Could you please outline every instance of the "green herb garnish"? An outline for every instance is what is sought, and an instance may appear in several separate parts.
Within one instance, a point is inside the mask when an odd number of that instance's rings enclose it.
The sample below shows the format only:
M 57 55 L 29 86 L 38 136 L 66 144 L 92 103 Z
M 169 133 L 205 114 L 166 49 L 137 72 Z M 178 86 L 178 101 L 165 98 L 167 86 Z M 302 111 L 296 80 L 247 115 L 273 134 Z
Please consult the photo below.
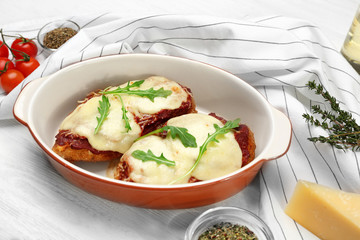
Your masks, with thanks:
M 190 147 L 195 148 L 197 147 L 196 138 L 188 132 L 188 129 L 180 127 L 170 126 L 165 126 L 161 128 L 153 131 L 143 136 L 142 136 L 135 140 L 136 141 L 137 141 L 150 135 L 151 135 L 163 132 L 164 131 L 170 132 L 171 137 L 174 139 L 177 137 L 179 138 L 182 143 L 185 147 Z
M 128 111 L 126 109 L 121 96 L 119 94 L 115 95 L 118 96 L 121 102 L 122 106 L 122 110 L 123 114 L 122 113 L 122 118 L 125 122 L 125 127 L 127 130 L 127 132 L 132 129 L 129 122 L 129 119 L 126 114 Z
M 145 81 L 143 80 L 139 80 L 141 81 L 137 81 L 130 85 L 130 82 L 128 82 L 127 86 L 123 87 L 124 88 L 118 87 L 117 89 L 110 91 L 103 91 L 99 93 L 104 94 L 118 94 L 122 93 L 144 97 L 146 97 L 152 101 L 153 103 L 155 97 L 161 97 L 165 98 L 172 94 L 172 90 L 164 90 L 164 88 L 162 88 L 155 90 L 152 88 L 144 90 L 136 90 L 130 89 L 134 87 L 138 87 Z
M 215 132 L 210 135 L 209 133 L 208 136 L 204 143 L 200 146 L 199 153 L 197 158 L 195 162 L 188 172 L 186 174 L 171 182 L 168 184 L 173 184 L 178 181 L 188 176 L 194 171 L 198 164 L 201 158 L 204 154 L 207 149 L 208 144 L 212 142 L 218 142 L 220 141 L 216 139 L 217 136 L 228 133 L 230 130 L 239 127 L 240 119 L 234 119 L 236 120 L 226 122 L 226 124 L 221 128 L 216 124 L 214 124 Z
M 130 88 L 132 88 L 141 86 L 145 80 L 134 81 L 130 86 L 130 82 L 127 83 L 127 86 L 123 87 L 124 88 L 118 87 L 117 89 L 110 91 L 107 90 L 111 87 L 99 92 L 102 96 L 102 102 L 100 99 L 99 103 L 100 107 L 98 109 L 101 118 L 97 118 L 98 123 L 95 129 L 94 134 L 98 132 L 105 119 L 109 113 L 110 104 L 108 98 L 104 95 L 109 94 L 113 94 L 118 95 L 122 104 L 122 109 L 123 113 L 122 118 L 125 122 L 125 127 L 127 131 L 131 130 L 131 125 L 130 127 L 129 119 L 126 114 L 128 112 L 125 107 L 122 99 L 120 95 L 122 93 L 133 95 L 137 95 L 142 97 L 146 97 L 153 102 L 155 97 L 162 97 L 166 98 L 173 92 L 170 90 L 165 90 L 162 88 L 155 90 L 152 88 L 145 90 L 134 90 Z
M 222 240 L 233 239 L 252 240 L 256 240 L 258 239 L 254 232 L 250 230 L 247 226 L 237 224 L 233 224 L 229 222 L 221 222 L 219 223 L 214 225 L 209 228 L 199 236 L 198 240 L 208 240 L 213 239 Z
M 158 157 L 154 155 L 150 149 L 147 152 L 147 153 L 141 150 L 135 150 L 132 154 L 133 157 L 138 159 L 144 162 L 147 161 L 154 161 L 159 164 L 164 164 L 168 166 L 175 166 L 175 162 L 171 160 L 166 159 L 163 154 L 163 153 Z
M 327 143 L 333 146 L 338 149 L 351 149 L 354 151 L 360 149 L 360 126 L 356 122 L 356 121 L 349 112 L 340 109 L 339 104 L 336 99 L 327 92 L 322 86 L 315 83 L 315 81 L 311 81 L 307 83 L 308 88 L 315 91 L 315 94 L 322 96 L 326 102 L 329 102 L 331 107 L 332 111 L 328 111 L 321 109 L 319 105 L 315 105 L 311 107 L 313 113 L 320 116 L 321 120 L 319 120 L 307 113 L 302 115 L 310 124 L 321 128 L 328 132 L 328 136 L 321 136 L 308 138 L 310 141 L 315 142 Z
M 94 131 L 94 134 L 97 134 L 104 121 L 108 115 L 109 114 L 110 104 L 109 99 L 104 95 L 102 95 L 102 102 L 100 99 L 99 103 L 98 112 L 100 113 L 100 117 L 96 117 L 98 123 Z

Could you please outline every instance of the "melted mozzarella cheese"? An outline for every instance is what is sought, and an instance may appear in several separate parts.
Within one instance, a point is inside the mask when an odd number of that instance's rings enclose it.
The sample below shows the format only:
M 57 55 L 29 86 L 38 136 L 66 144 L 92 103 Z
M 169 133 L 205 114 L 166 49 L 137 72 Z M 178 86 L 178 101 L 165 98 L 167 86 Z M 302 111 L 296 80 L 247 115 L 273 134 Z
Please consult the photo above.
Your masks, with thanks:
M 128 110 L 135 114 L 135 115 L 140 116 L 143 114 L 154 114 L 164 109 L 176 109 L 180 107 L 183 101 L 186 101 L 188 94 L 184 90 L 177 82 L 171 81 L 164 77 L 157 76 L 153 76 L 146 79 L 140 87 L 136 88 L 130 88 L 133 89 L 146 90 L 152 88 L 156 90 L 162 88 L 165 90 L 171 90 L 172 94 L 165 98 L 163 97 L 156 97 L 153 102 L 149 99 L 145 97 L 141 97 L 134 95 L 128 95 L 126 94 L 122 95 L 123 99 L 125 105 L 128 106 Z M 120 86 L 122 88 L 128 84 L 126 83 Z
M 121 100 L 115 95 L 109 94 L 105 95 L 109 98 L 110 106 L 109 114 L 103 123 L 98 133 L 94 135 L 94 131 L 97 125 L 97 119 L 100 115 L 98 111 L 99 103 L 101 96 L 97 96 L 90 99 L 84 103 L 79 105 L 70 115 L 65 118 L 60 127 L 60 130 L 71 130 L 72 133 L 86 137 L 93 148 L 104 151 L 115 151 L 123 153 L 128 150 L 136 138 L 140 136 L 142 130 L 135 120 L 135 115 L 141 119 L 143 114 L 155 114 L 163 109 L 175 109 L 180 107 L 183 101 L 186 101 L 188 95 L 180 85 L 163 77 L 155 76 L 146 79 L 141 86 L 132 88 L 137 89 L 146 90 L 151 88 L 158 89 L 163 88 L 166 90 L 171 90 L 172 94 L 165 98 L 161 97 L 155 97 L 154 102 L 147 98 L 135 95 L 121 94 L 125 107 L 127 111 L 126 115 L 129 119 L 131 130 L 127 131 L 125 127 L 125 122 L 122 117 L 123 115 Z M 127 82 L 119 87 L 126 87 Z M 114 87 L 108 90 L 113 90 L 118 87 Z
M 191 167 L 194 161 L 181 161 L 180 159 L 182 155 L 178 149 L 172 147 L 170 141 L 165 141 L 160 137 L 154 135 L 145 138 L 134 143 L 130 149 L 124 154 L 123 158 L 127 158 L 127 160 L 131 170 L 130 177 L 133 181 L 141 183 L 150 184 L 167 184 L 173 180 L 180 177 L 185 174 Z M 134 158 L 131 154 L 136 150 L 142 150 L 146 152 L 150 148 L 155 156 L 159 156 L 162 154 L 167 159 L 176 161 L 176 167 L 169 167 L 163 164 L 159 164 L 154 161 L 148 161 L 144 162 L 141 160 Z
M 195 162 L 198 156 L 200 147 L 207 138 L 208 134 L 215 133 L 214 123 L 221 127 L 224 126 L 219 120 L 211 116 L 203 114 L 187 114 L 182 116 L 170 119 L 167 124 L 169 126 L 184 127 L 195 137 L 198 145 L 196 148 L 184 147 L 178 138 L 172 139 L 169 133 L 165 139 L 157 136 L 150 136 L 136 142 L 124 155 L 124 159 L 126 158 L 131 169 L 130 178 L 137 182 L 151 184 L 168 184 L 186 174 Z M 192 176 L 200 180 L 208 180 L 228 174 L 242 167 L 242 152 L 234 136 L 232 131 L 218 137 L 219 143 L 213 142 L 209 144 L 206 151 L 195 170 L 188 176 L 176 182 L 177 184 L 182 183 L 187 183 L 190 177 Z M 154 161 L 143 161 L 135 158 L 131 155 L 134 150 L 141 150 L 146 152 L 150 149 L 156 156 L 164 155 L 164 157 L 175 162 L 175 166 L 167 166 L 163 164 L 159 164 Z

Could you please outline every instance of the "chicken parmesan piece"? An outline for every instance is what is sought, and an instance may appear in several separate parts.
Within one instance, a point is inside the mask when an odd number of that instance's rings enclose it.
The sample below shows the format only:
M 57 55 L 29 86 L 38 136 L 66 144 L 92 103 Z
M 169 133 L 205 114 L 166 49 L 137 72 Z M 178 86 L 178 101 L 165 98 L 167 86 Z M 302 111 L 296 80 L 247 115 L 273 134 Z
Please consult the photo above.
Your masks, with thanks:
M 158 76 L 153 76 L 144 80 L 132 81 L 121 85 L 90 93 L 63 121 L 60 126 L 59 131 L 55 138 L 55 143 L 52 149 L 60 156 L 70 161 L 106 161 L 119 158 L 130 148 L 135 139 L 162 126 L 168 119 L 179 116 L 184 114 L 196 112 L 195 107 L 195 103 L 190 89 L 179 84 L 164 77 Z
M 194 165 L 199 155 L 200 148 L 211 134 L 216 131 L 215 125 L 220 128 L 225 126 L 226 121 L 213 114 L 209 115 L 197 113 L 191 113 L 170 119 L 165 126 L 183 128 L 182 133 L 186 132 L 195 137 L 196 143 L 196 147 L 186 147 L 183 143 L 180 137 L 173 137 L 171 133 L 164 134 L 150 135 L 136 141 L 128 151 L 124 153 L 116 167 L 113 166 L 113 178 L 120 180 L 148 184 L 161 184 L 159 185 L 172 184 L 191 183 L 201 181 L 208 180 L 226 175 L 235 171 L 246 165 L 254 159 L 256 146 L 253 133 L 246 125 L 242 124 L 223 134 L 219 134 L 214 141 L 209 142 L 204 153 L 200 159 L 196 167 L 188 176 L 187 173 Z M 143 153 L 139 158 L 138 155 L 133 153 Z

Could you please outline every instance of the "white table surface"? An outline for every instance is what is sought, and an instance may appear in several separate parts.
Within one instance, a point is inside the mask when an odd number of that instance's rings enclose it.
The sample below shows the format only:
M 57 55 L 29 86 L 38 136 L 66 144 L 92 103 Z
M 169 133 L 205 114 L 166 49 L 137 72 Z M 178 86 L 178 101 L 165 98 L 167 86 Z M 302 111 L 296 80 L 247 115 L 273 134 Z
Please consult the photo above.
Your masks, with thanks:
M 26 184 L 28 178 L 32 178 L 31 174 L 26 174 L 26 168 L 31 172 L 33 168 L 45 167 L 51 169 L 50 163 L 44 163 L 45 159 L 43 153 L 31 137 L 29 131 L 15 120 L 1 120 L 0 125 L 0 159 L 11 162 L 25 157 L 35 160 L 31 165 L 19 166 L 19 171 L 14 171 L 14 179 L 0 179 L 13 185 L 15 190 L 9 194 L 0 189 L 0 239 L 44 239 L 42 233 L 46 232 L 47 239 L 88 239 L 86 229 L 91 229 L 91 239 L 106 239 L 106 233 L 102 232 L 104 226 L 122 229 L 130 229 L 125 227 L 117 226 L 115 217 L 108 218 L 107 213 L 114 215 L 113 203 L 106 200 L 97 200 L 103 206 L 91 206 L 92 200 L 96 196 L 88 195 L 88 199 L 79 199 L 76 195 L 79 190 L 67 183 L 53 170 L 51 180 L 59 183 L 48 183 L 46 178 L 40 178 L 45 182 L 38 182 L 42 187 L 42 191 L 36 191 Z M 357 0 L 260 0 L 247 1 L 243 0 L 191 0 L 179 1 L 157 0 L 148 1 L 142 0 L 123 1 L 115 0 L 64 0 L 60 1 L 36 0 L 31 1 L 19 0 L 1 0 L 0 26 L 17 22 L 29 21 L 39 18 L 58 18 L 81 14 L 105 12 L 112 12 L 120 14 L 125 17 L 158 14 L 198 14 L 240 19 L 263 16 L 270 16 L 279 15 L 304 19 L 319 27 L 325 35 L 333 44 L 334 48 L 340 50 L 343 41 L 351 23 L 358 4 Z M 25 212 L 21 212 L 17 209 L 8 209 L 2 203 L 1 195 L 10 194 L 13 201 L 21 203 L 28 200 L 21 198 L 22 194 L 16 191 L 27 191 L 34 194 L 39 199 L 47 199 L 52 201 L 38 202 L 42 207 L 35 206 Z M 174 214 L 174 222 L 169 224 L 180 224 L 180 232 L 176 233 L 181 236 L 181 230 L 185 230 L 188 219 L 178 220 L 182 213 L 148 211 L 143 216 L 141 211 L 137 209 L 136 213 L 150 224 L 140 226 L 144 232 L 151 233 L 159 229 L 151 229 L 151 218 L 161 218 L 161 214 Z M 69 225 L 74 227 L 65 230 L 55 226 L 70 221 Z M 147 239 L 146 235 L 137 235 L 135 230 L 131 239 Z M 74 188 L 66 195 L 62 194 L 62 188 Z M 126 218 L 127 212 L 118 212 L 119 218 Z M 23 232 L 32 232 L 33 236 L 24 236 Z M 130 219 L 128 225 L 137 223 Z M 80 229 L 76 228 L 79 223 L 83 227 Z M 4 219 L 4 216 L 12 216 L 8 219 Z M 123 239 L 120 235 L 117 239 Z M 58 189 L 47 189 L 53 187 Z M 94 231 L 95 227 L 99 231 Z M 74 236 L 83 236 L 80 238 Z M 132 211 L 130 207 L 128 211 Z

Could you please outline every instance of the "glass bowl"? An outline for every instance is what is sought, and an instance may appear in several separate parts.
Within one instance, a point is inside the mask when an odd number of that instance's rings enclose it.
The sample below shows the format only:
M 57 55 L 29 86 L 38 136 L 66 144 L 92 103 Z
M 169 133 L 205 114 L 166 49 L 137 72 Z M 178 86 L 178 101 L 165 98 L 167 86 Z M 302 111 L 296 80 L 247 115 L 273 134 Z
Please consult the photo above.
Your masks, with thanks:
M 70 28 L 76 31 L 77 32 L 79 32 L 80 28 L 80 26 L 76 23 L 74 21 L 68 20 L 56 20 L 51 22 L 50 22 L 43 26 L 39 31 L 37 37 L 37 39 L 42 48 L 49 53 L 54 52 L 58 49 L 56 48 L 48 48 L 48 47 L 44 45 L 44 38 L 47 33 L 55 29 L 60 28 L 66 28 L 64 27 Z
M 185 236 L 185 240 L 198 240 L 199 236 L 209 228 L 216 224 L 225 223 L 229 222 L 230 223 L 248 227 L 257 237 L 260 240 L 274 240 L 273 234 L 265 222 L 261 220 L 258 216 L 247 210 L 239 208 L 233 207 L 216 207 L 206 211 L 200 215 L 191 223 L 187 229 Z

